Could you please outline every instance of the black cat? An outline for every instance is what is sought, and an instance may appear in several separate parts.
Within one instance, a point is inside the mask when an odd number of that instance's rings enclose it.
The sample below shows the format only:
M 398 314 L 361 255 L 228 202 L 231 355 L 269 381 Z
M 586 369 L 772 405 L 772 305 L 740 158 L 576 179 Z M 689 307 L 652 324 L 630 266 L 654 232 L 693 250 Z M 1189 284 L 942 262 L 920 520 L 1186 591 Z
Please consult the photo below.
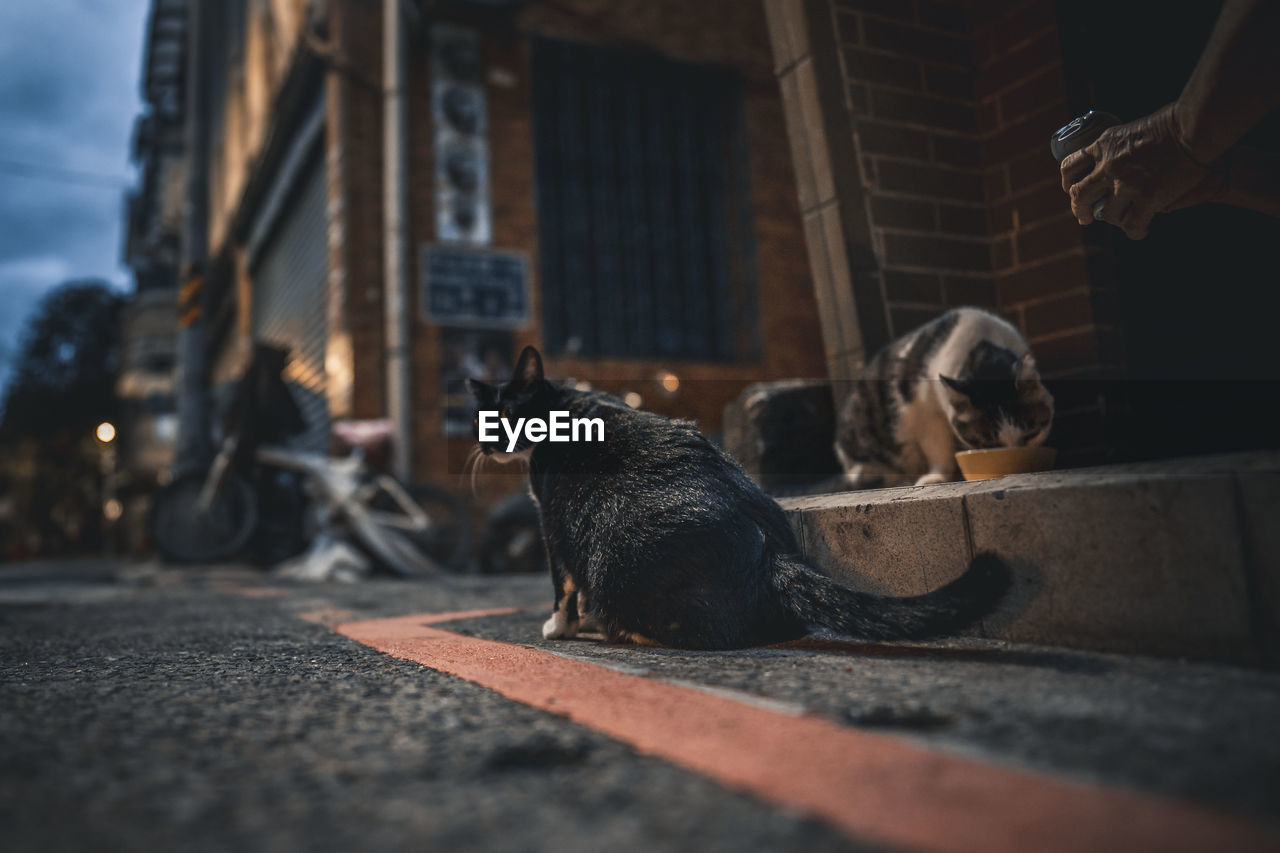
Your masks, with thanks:
M 511 380 L 500 388 L 468 381 L 481 410 L 499 411 L 504 419 L 548 418 L 551 411 L 567 411 L 575 418 L 601 418 L 604 423 L 604 442 L 533 443 L 523 434 L 511 452 L 506 439 L 481 443 L 482 453 L 504 462 L 519 458 L 528 461 L 530 490 L 537 502 L 555 590 L 555 609 L 543 628 L 544 638 L 573 637 L 589 616 L 608 639 L 694 649 L 725 649 L 773 643 L 803 636 L 818 625 L 853 637 L 871 640 L 921 639 L 958 630 L 993 609 L 1008 585 L 1007 569 L 992 555 L 980 555 L 960 578 L 931 593 L 906 599 L 871 595 L 844 588 L 805 563 L 781 508 L 750 480 L 734 460 L 707 440 L 692 423 L 632 409 L 611 395 L 565 389 L 545 380 L 539 352 L 528 346 L 519 358 Z

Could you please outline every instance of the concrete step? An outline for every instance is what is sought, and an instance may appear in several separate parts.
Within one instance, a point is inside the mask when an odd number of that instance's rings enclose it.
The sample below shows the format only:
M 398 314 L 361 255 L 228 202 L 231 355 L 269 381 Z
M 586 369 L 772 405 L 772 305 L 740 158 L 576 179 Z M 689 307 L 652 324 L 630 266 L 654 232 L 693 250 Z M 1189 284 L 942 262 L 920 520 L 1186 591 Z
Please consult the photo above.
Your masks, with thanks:
M 1280 659 L 1280 452 L 1261 452 L 1019 475 L 986 481 L 836 493 L 781 501 L 809 559 L 855 589 L 909 596 L 929 591 L 961 574 L 975 553 L 991 550 L 1006 560 L 1014 572 L 1014 585 L 1001 610 L 972 630 L 976 635 L 1010 641 L 1276 667 Z

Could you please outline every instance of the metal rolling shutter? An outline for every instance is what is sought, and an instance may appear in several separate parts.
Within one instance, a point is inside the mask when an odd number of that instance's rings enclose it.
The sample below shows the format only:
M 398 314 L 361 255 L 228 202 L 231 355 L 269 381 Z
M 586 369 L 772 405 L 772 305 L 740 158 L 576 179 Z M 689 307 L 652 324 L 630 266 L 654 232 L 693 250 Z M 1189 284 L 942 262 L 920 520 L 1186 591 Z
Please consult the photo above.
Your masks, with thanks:
M 327 453 L 329 437 L 329 415 L 326 391 L 325 355 L 327 340 L 327 269 L 326 190 L 322 157 L 315 156 L 299 175 L 263 246 L 253 259 L 250 273 L 253 284 L 252 324 L 255 339 L 289 348 L 290 356 L 284 376 L 307 421 L 309 430 L 291 443 L 298 448 Z

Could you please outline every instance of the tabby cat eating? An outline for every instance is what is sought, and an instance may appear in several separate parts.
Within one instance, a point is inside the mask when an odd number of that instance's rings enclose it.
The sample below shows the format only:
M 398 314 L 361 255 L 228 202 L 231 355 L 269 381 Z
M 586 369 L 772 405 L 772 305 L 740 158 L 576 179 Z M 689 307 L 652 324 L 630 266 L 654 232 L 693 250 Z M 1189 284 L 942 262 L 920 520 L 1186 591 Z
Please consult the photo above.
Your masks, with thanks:
M 1025 340 L 1009 322 L 978 308 L 959 308 L 946 313 L 883 348 L 866 365 L 839 414 L 835 448 L 850 488 L 939 483 L 954 479 L 956 450 L 1032 446 L 1041 444 L 1048 435 L 1053 419 L 1053 399 L 1040 380 L 1036 363 Z
M 482 453 L 501 462 L 526 461 L 530 490 L 538 504 L 555 594 L 555 608 L 542 630 L 547 639 L 576 636 L 588 615 L 608 640 L 694 649 L 725 649 L 773 643 L 802 636 L 819 627 L 866 640 L 918 639 L 954 632 L 993 609 L 1009 583 L 1006 567 L 992 555 L 980 555 L 958 579 L 925 595 L 901 598 L 865 594 L 843 587 L 807 564 L 780 506 L 757 487 L 734 460 L 705 438 L 692 423 L 634 409 L 610 395 L 566 389 L 544 379 L 541 356 L 530 346 L 521 355 L 510 381 L 498 388 L 471 380 L 468 384 L 482 411 L 498 411 L 504 419 L 547 418 L 552 411 L 568 411 L 572 417 L 604 420 L 604 441 L 556 443 L 521 440 L 510 450 L 496 442 L 481 442 Z

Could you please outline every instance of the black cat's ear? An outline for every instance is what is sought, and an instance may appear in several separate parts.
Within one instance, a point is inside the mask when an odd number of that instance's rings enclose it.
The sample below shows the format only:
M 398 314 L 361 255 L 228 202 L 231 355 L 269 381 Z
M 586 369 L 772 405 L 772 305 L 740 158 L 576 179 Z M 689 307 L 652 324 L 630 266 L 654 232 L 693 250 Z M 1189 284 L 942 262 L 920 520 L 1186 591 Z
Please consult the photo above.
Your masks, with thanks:
M 468 378 L 465 381 L 466 386 L 477 402 L 483 405 L 490 404 L 496 399 L 497 393 L 497 389 L 494 387 L 476 379 Z
M 938 376 L 944 384 L 957 393 L 968 396 L 969 390 L 967 383 L 963 381 L 943 375 Z
M 516 381 L 528 384 L 543 380 L 544 376 L 542 360 L 537 350 L 532 346 L 526 346 L 522 352 L 513 371 L 513 377 Z

